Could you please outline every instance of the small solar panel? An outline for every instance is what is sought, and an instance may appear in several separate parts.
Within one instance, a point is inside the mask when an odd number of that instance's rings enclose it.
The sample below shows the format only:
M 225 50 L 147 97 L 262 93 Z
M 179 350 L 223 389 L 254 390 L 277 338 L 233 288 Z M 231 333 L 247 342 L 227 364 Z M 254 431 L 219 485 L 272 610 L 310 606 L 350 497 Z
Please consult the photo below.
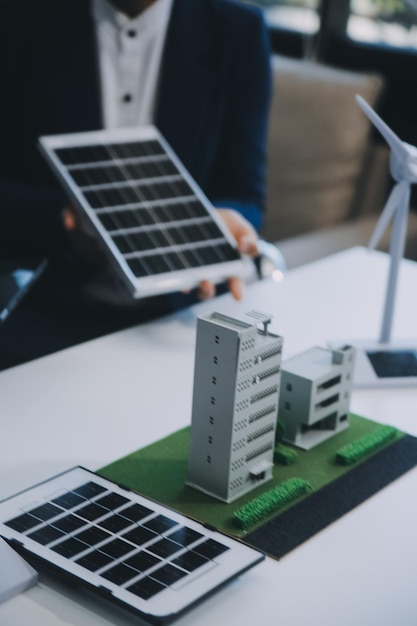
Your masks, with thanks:
M 166 507 L 127 489 L 81 467 L 75 467 L 0 502 L 0 534 L 28 559 L 66 575 L 69 579 L 144 617 L 153 623 L 168 623 L 227 582 L 263 560 L 264 554 Z
M 122 277 L 133 297 L 137 298 L 194 287 L 202 278 L 218 282 L 230 276 L 243 276 L 246 267 L 240 256 L 233 238 L 218 217 L 210 202 L 192 178 L 158 130 L 153 125 L 134 129 L 130 128 L 40 137 L 40 147 L 71 199 L 88 216 L 100 240 L 110 255 L 115 268 Z

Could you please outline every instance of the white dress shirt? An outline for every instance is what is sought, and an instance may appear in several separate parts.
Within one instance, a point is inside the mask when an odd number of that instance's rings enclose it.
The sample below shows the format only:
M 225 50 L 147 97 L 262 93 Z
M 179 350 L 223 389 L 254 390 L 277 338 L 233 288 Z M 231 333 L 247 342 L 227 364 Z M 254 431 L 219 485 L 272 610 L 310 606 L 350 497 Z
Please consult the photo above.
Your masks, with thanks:
M 102 115 L 105 128 L 126 127 L 153 123 L 157 97 L 160 66 L 173 0 L 158 0 L 137 17 L 132 19 L 116 10 L 108 0 L 92 0 L 92 11 L 95 24 L 101 86 Z

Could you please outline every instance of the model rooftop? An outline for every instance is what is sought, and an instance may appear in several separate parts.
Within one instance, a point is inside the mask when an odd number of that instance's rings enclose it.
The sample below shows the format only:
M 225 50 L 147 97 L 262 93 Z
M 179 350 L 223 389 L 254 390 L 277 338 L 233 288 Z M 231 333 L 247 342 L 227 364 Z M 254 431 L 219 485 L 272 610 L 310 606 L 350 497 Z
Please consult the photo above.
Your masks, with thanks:
M 343 354 L 345 349 L 350 348 L 348 346 L 332 351 L 328 349 L 319 347 L 314 347 L 285 361 L 285 369 L 286 371 L 306 379 L 316 380 L 324 376 L 333 371 L 334 366 L 343 362 Z

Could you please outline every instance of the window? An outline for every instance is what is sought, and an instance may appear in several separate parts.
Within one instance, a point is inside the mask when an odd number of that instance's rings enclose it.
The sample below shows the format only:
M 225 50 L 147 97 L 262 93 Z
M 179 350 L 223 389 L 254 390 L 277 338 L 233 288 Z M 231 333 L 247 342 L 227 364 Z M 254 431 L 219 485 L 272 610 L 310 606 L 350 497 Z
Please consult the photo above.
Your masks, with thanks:
M 264 11 L 266 20 L 270 28 L 288 31 L 312 38 L 320 33 L 320 29 L 331 30 L 335 29 L 352 41 L 367 44 L 373 44 L 413 51 L 417 50 L 417 0 L 336 0 L 275 0 L 240 0 L 244 2 L 256 5 Z M 327 36 L 325 31 L 321 36 Z
M 347 34 L 353 40 L 366 43 L 380 44 L 404 49 L 411 48 L 417 51 L 417 0 L 350 0 L 350 12 L 347 27 Z
M 322 0 L 240 0 L 245 3 L 255 5 L 262 9 L 271 34 L 271 41 L 273 50 L 291 56 L 308 58 L 315 56 L 315 41 L 320 30 L 320 7 Z
M 259 6 L 264 10 L 266 19 L 268 24 L 273 27 L 279 27 L 300 32 L 307 34 L 316 34 L 319 28 L 319 8 L 320 0 L 244 0 L 247 2 Z
M 270 26 L 282 27 L 291 30 L 299 31 L 311 35 L 318 31 L 320 22 L 319 17 L 319 8 L 320 0 L 250 0 L 250 4 L 255 4 L 264 10 L 266 19 Z
M 417 146 L 417 126 L 415 122 L 415 112 L 417 108 L 417 83 L 412 79 L 417 73 L 417 0 L 240 0 L 258 6 L 263 10 L 269 27 L 272 52 L 289 57 L 311 59 L 332 66 L 353 71 L 376 73 L 385 79 L 384 93 L 377 111 L 387 124 L 405 141 Z M 384 142 L 377 133 L 375 140 Z M 413 205 L 417 203 L 417 195 L 413 200 Z

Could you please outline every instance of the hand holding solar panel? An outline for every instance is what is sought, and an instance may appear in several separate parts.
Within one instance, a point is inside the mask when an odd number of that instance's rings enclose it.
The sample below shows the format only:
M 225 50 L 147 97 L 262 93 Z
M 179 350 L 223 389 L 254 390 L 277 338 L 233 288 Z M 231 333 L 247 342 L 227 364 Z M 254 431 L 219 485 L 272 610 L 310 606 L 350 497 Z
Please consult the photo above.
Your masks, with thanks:
M 136 129 L 122 129 L 45 137 L 40 138 L 40 146 L 49 163 L 75 204 L 89 220 L 98 239 L 107 251 L 113 267 L 119 274 L 133 297 L 138 298 L 195 287 L 204 278 L 216 283 L 232 276 L 244 276 L 247 270 L 233 238 L 217 215 L 212 206 L 156 128 L 149 126 Z

